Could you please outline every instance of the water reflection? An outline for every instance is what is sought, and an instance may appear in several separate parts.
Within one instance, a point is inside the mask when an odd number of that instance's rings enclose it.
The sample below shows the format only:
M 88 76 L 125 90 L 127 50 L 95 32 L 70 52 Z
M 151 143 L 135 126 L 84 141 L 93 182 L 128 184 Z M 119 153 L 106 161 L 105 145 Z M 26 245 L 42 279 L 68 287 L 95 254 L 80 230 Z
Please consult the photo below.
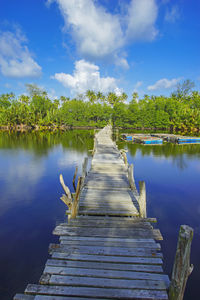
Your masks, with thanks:
M 84 157 L 89 154 L 88 150 L 93 148 L 93 131 L 75 130 L 64 132 L 52 132 L 14 133 L 0 132 L 0 186 L 1 190 L 0 203 L 0 264 L 1 268 L 0 279 L 0 299 L 9 300 L 17 292 L 23 292 L 28 283 L 37 283 L 47 259 L 49 243 L 57 242 L 57 238 L 51 234 L 56 222 L 61 221 L 65 218 L 64 214 L 66 207 L 59 199 L 63 192 L 58 179 L 60 173 L 62 173 L 68 186 L 73 190 L 72 182 L 75 166 L 79 165 L 79 175 Z M 200 263 L 199 251 L 200 247 L 200 210 L 199 187 L 200 157 L 200 145 L 181 145 L 167 144 L 160 146 L 149 146 L 119 142 L 119 147 L 128 149 L 128 162 L 134 164 L 134 171 L 137 186 L 139 180 L 145 180 L 147 189 L 147 206 L 148 216 L 157 218 L 159 227 L 164 237 L 162 245 L 166 272 L 170 274 L 175 252 L 178 232 L 180 224 L 187 224 L 193 227 L 195 231 L 191 262 L 196 266 L 189 280 L 184 300 L 197 299 L 200 293 L 200 288 L 198 284 L 200 273 L 199 267 Z
M 119 149 L 123 148 L 128 149 L 128 150 L 132 157 L 136 156 L 138 152 L 143 156 L 153 156 L 153 157 L 161 159 L 162 158 L 166 159 L 170 159 L 178 168 L 183 169 L 187 168 L 187 161 L 195 157 L 196 158 L 200 158 L 200 145 L 195 144 L 187 145 L 179 145 L 171 143 L 166 143 L 162 145 L 149 145 L 135 144 L 127 142 L 119 142 Z
M 137 186 L 140 179 L 146 181 L 147 195 L 147 210 L 148 216 L 157 218 L 158 222 L 158 226 L 162 233 L 164 238 L 162 245 L 162 249 L 164 256 L 164 267 L 166 272 L 170 275 L 175 253 L 179 228 L 181 224 L 186 224 L 194 228 L 194 237 L 192 245 L 191 263 L 195 264 L 194 270 L 189 279 L 184 298 L 184 300 L 199 300 L 200 288 L 198 283 L 200 275 L 200 258 L 199 254 L 200 248 L 200 193 L 199 182 L 200 160 L 200 145 L 181 145 L 167 144 L 156 146 L 144 145 L 119 142 L 119 147 L 128 149 L 127 157 L 129 162 L 134 164 L 134 172 Z
M 16 292 L 23 292 L 28 282 L 37 283 L 39 279 L 48 256 L 48 245 L 52 242 L 57 242 L 57 238 L 52 235 L 52 231 L 55 226 L 56 222 L 65 220 L 65 213 L 66 207 L 59 199 L 63 192 L 59 182 L 59 174 L 62 173 L 71 190 L 73 191 L 72 183 L 72 179 L 76 165 L 78 164 L 80 173 L 83 160 L 89 149 L 93 148 L 93 131 L 76 130 L 78 131 L 56 132 L 11 133 L 5 132 L 0 132 L 0 187 L 1 191 L 0 202 L 0 265 L 1 269 L 0 278 L 0 299 L 11 299 Z
M 6 212 L 9 209 L 15 206 L 19 202 L 23 202 L 27 204 L 34 199 L 34 192 L 35 186 L 39 181 L 43 175 L 45 171 L 45 166 L 43 161 L 33 159 L 32 155 L 30 155 L 24 151 L 15 151 L 12 153 L 7 154 L 5 150 L 0 151 L 0 163 L 1 167 L 0 172 L 0 185 L 1 191 L 0 212 L 0 216 Z

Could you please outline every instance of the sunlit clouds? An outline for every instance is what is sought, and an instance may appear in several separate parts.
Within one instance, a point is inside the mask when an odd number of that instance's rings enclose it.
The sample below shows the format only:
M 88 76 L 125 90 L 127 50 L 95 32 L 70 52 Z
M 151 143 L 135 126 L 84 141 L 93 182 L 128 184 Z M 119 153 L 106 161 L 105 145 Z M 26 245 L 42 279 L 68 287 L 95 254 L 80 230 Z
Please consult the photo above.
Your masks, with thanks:
M 4 76 L 16 78 L 31 77 L 40 77 L 42 69 L 34 59 L 27 46 L 27 40 L 20 30 L 16 30 L 16 32 L 7 31 L 3 32 L 0 32 L 0 68 L 1 72 Z
M 52 79 L 56 79 L 58 81 L 64 86 L 70 88 L 72 92 L 74 92 L 78 94 L 86 92 L 89 88 L 95 91 L 100 91 L 104 93 L 106 93 L 110 91 L 114 91 L 118 93 L 119 93 L 120 90 L 117 85 L 117 81 L 115 78 L 111 77 L 101 77 L 100 73 L 99 68 L 97 65 L 90 63 L 84 60 L 80 60 L 75 62 L 75 68 L 72 75 L 64 73 L 56 73 L 52 78 Z

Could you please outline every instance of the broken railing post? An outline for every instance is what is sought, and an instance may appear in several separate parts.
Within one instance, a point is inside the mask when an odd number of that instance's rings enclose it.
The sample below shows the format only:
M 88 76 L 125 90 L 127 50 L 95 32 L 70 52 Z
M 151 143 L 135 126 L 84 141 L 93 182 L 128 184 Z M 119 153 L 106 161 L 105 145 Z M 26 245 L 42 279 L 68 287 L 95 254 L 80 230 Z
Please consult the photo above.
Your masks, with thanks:
M 94 139 L 94 144 L 92 153 L 94 156 L 97 146 L 98 143 L 97 138 L 97 134 L 96 132 Z
M 76 166 L 75 171 L 73 178 L 73 185 L 75 191 L 76 189 L 75 181 L 77 174 L 78 170 L 78 166 Z
M 145 182 L 143 181 L 139 181 L 139 191 L 140 189 L 138 201 L 139 205 L 139 209 L 140 211 L 139 210 L 140 216 L 141 218 L 145 218 L 147 217 L 146 202 L 146 189 Z
M 82 177 L 85 178 L 87 174 L 87 167 L 88 161 L 88 157 L 86 157 L 85 156 L 84 161 L 82 165 Z
M 128 165 L 127 156 L 126 154 L 127 150 L 123 149 L 121 149 L 120 152 L 123 158 L 124 162 L 126 166 Z
M 69 210 L 71 209 L 72 205 L 73 201 L 72 203 L 72 198 L 71 193 L 68 187 L 65 185 L 64 180 L 62 174 L 60 174 L 60 182 L 65 192 L 60 199 L 68 206 Z
M 191 246 L 193 235 L 193 229 L 190 227 L 186 225 L 181 225 L 179 233 L 177 248 L 173 268 L 171 282 L 169 290 L 169 300 L 182 300 L 184 296 L 184 291 L 186 286 L 187 280 L 193 269 L 193 265 L 190 265 L 190 258 Z
M 134 181 L 133 168 L 133 164 L 132 164 L 128 166 L 128 177 L 130 185 L 132 190 L 136 190 L 135 182 Z
M 71 212 L 71 216 L 72 220 L 74 218 L 76 218 L 78 212 L 79 202 L 79 197 L 81 189 L 82 182 L 83 178 L 81 177 L 79 177 L 78 180 L 76 191 L 73 203 L 72 204 Z

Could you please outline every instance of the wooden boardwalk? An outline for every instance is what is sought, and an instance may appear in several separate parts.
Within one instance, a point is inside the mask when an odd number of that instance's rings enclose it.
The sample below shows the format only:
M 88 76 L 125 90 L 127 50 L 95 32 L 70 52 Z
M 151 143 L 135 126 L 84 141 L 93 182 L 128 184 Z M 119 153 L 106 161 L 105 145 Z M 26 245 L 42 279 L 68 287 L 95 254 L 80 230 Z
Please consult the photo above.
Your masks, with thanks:
M 162 265 L 162 254 L 160 250 L 160 244 L 155 241 L 163 239 L 159 230 L 152 227 L 152 223 L 156 221 L 155 219 L 141 217 L 140 197 L 133 182 L 130 182 L 130 175 L 128 167 L 111 137 L 111 127 L 107 126 L 96 135 L 95 142 L 95 150 L 90 170 L 85 179 L 80 192 L 78 214 L 76 218 L 71 219 L 69 223 L 62 223 L 57 226 L 53 233 L 59 236 L 60 244 L 51 244 L 49 248 L 51 258 L 47 260 L 43 273 L 40 279 L 40 284 L 28 284 L 24 294 L 17 294 L 14 300 L 33 300 L 102 299 L 168 299 L 167 290 L 169 286 L 169 280 L 167 275 L 163 274 Z

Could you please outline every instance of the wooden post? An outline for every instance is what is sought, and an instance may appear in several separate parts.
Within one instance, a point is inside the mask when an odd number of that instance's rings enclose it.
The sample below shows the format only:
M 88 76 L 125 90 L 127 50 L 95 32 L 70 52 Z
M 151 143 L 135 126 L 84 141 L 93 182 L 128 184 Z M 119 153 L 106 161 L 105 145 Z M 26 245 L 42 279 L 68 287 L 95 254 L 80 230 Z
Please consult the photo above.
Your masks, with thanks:
M 193 237 L 193 229 L 190 227 L 186 225 L 181 225 L 179 233 L 177 248 L 173 268 L 171 282 L 169 290 L 169 300 L 182 300 L 184 296 L 184 291 L 186 286 L 187 280 L 193 269 L 193 265 L 190 265 L 190 259 L 191 245 Z
M 75 191 L 76 189 L 75 181 L 77 174 L 78 170 L 78 166 L 76 166 L 75 171 L 73 178 L 73 185 Z
M 145 218 L 147 217 L 146 204 L 146 189 L 145 182 L 143 181 L 139 181 L 139 186 L 140 192 L 138 202 L 139 203 L 140 215 L 141 218 Z
M 97 142 L 97 138 L 95 133 L 94 141 L 94 145 L 92 153 L 94 156 L 95 150 L 96 152 Z
M 76 218 L 78 211 L 79 202 L 79 198 L 81 187 L 82 181 L 82 177 L 79 177 L 78 180 L 77 187 L 75 195 L 75 198 L 72 204 L 71 212 L 71 216 L 72 220 L 74 218 Z
M 72 206 L 72 202 L 73 204 L 72 199 L 71 193 L 68 187 L 65 185 L 64 180 L 62 174 L 60 174 L 60 182 L 65 192 L 60 199 L 67 205 L 70 210 Z
M 128 152 L 124 149 L 121 149 L 120 152 L 123 158 L 125 164 L 127 167 L 128 164 L 126 152 Z
M 136 190 L 135 181 L 134 183 L 133 168 L 133 164 L 132 164 L 128 166 L 128 177 L 130 185 L 132 190 Z
M 87 167 L 88 161 L 88 157 L 86 157 L 85 156 L 84 161 L 82 165 L 82 177 L 85 178 L 87 173 Z

